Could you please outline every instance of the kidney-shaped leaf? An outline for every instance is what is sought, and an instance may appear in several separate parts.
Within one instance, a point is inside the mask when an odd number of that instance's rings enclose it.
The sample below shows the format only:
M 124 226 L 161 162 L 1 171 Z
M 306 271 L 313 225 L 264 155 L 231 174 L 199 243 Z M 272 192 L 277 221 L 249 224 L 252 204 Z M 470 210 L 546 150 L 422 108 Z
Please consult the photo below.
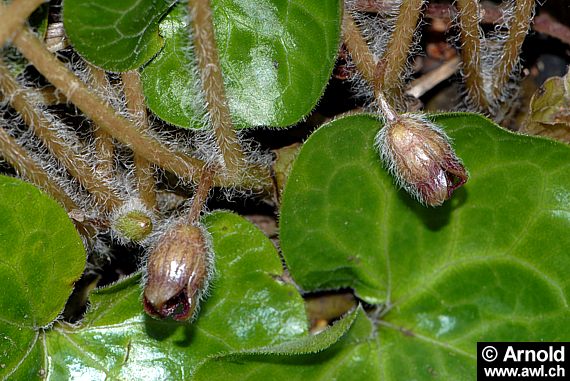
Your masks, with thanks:
M 231 113 L 237 127 L 266 126 L 287 126 L 296 123 L 313 109 L 326 86 L 334 64 L 339 42 L 341 6 L 341 1 L 300 0 L 213 0 L 213 15 L 217 44 Z M 198 76 L 194 66 L 187 17 L 186 4 L 180 4 L 161 24 L 161 33 L 165 40 L 165 48 L 144 70 L 143 77 L 144 90 L 150 109 L 164 120 L 181 127 L 200 128 L 203 113 L 199 91 Z
M 174 0 L 66 0 L 63 4 L 63 19 L 66 32 L 74 48 L 91 63 L 109 71 L 120 72 L 138 68 L 150 60 L 160 49 L 162 45 L 162 40 L 158 33 L 158 23 L 172 4 Z
M 73 288 L 74 283 L 82 274 L 86 259 L 85 251 L 81 240 L 71 221 L 63 208 L 32 185 L 11 177 L 0 176 L 0 351 L 0 378 L 27 379 L 37 375 L 43 365 L 38 344 L 40 334 L 39 330 L 53 321 L 62 310 Z
M 56 380 L 105 379 L 143 380 L 187 380 L 197 364 L 210 355 L 280 343 L 306 334 L 307 323 L 302 300 L 293 286 L 281 282 L 282 265 L 273 245 L 257 228 L 239 216 L 226 212 L 218 212 L 208 216 L 204 221 L 212 237 L 216 260 L 216 271 L 208 297 L 203 303 L 197 321 L 185 323 L 154 320 L 145 315 L 141 306 L 140 277 L 132 277 L 113 286 L 99 290 L 91 297 L 91 309 L 78 327 L 56 326 L 46 334 L 46 346 L 51 360 L 47 372 L 48 378 Z
M 504 130 L 483 117 L 469 114 L 444 114 L 432 117 L 453 138 L 455 148 L 470 173 L 470 181 L 440 208 L 427 208 L 420 205 L 404 192 L 396 189 L 373 147 L 373 139 L 382 124 L 371 115 L 350 116 L 334 121 L 320 129 L 307 140 L 295 163 L 284 192 L 280 228 L 283 253 L 292 276 L 306 290 L 352 287 L 365 301 L 385 304 L 375 337 L 369 349 L 376 352 L 375 362 L 387 379 L 427 379 L 436 374 L 443 379 L 467 379 L 475 375 L 476 341 L 554 341 L 570 339 L 570 279 L 567 274 L 570 270 L 570 147 L 547 139 L 517 135 Z

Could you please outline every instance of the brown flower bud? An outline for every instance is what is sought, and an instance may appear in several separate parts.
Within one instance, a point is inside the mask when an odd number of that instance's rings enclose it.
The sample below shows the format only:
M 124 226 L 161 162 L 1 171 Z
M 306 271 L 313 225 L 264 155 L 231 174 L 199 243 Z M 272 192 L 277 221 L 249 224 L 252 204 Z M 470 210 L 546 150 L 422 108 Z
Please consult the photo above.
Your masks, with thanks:
M 150 254 L 147 265 L 147 276 L 143 299 L 144 310 L 151 316 L 157 318 L 164 318 L 169 317 L 181 321 L 194 317 L 201 298 L 208 285 L 211 272 L 211 265 L 213 261 L 205 231 L 200 227 L 182 224 L 177 224 L 165 233 Z
M 375 139 L 375 145 L 379 151 L 386 167 L 393 176 L 398 184 L 421 203 L 431 206 L 438 206 L 451 197 L 453 191 L 464 184 L 468 178 L 468 174 L 461 161 L 456 155 L 451 146 L 449 137 L 438 127 L 424 117 L 414 114 L 403 114 L 386 123 L 385 127 L 380 130 Z

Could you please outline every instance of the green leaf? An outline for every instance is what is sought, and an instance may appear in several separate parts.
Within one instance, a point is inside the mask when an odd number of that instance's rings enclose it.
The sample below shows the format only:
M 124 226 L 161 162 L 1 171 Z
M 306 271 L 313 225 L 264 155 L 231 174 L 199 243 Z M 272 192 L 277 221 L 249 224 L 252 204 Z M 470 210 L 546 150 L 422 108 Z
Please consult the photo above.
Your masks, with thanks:
M 140 277 L 132 277 L 110 287 L 99 290 L 91 297 L 91 309 L 78 327 L 71 327 L 59 324 L 46 334 L 46 345 L 51 361 L 47 373 L 49 379 L 60 380 L 99 379 L 103 378 L 131 380 L 170 380 L 187 379 L 199 362 L 212 355 L 261 346 L 278 344 L 306 334 L 307 326 L 302 300 L 293 286 L 281 282 L 282 265 L 273 245 L 257 228 L 239 216 L 226 212 L 216 212 L 207 217 L 204 222 L 212 236 L 216 260 L 216 270 L 209 296 L 203 303 L 197 321 L 190 323 L 153 320 L 144 313 L 141 304 Z
M 160 49 L 163 43 L 158 33 L 159 22 L 174 1 L 170 0 L 66 0 L 63 4 L 63 17 L 66 33 L 75 50 L 91 63 L 108 71 L 121 72 L 138 68 L 149 61 Z
M 310 335 L 284 344 L 257 349 L 240 353 L 234 353 L 209 358 L 199 367 L 194 377 L 195 380 L 308 380 L 323 379 L 330 379 L 324 376 L 330 370 L 320 366 L 327 357 L 331 358 L 337 356 L 341 353 L 352 356 L 358 354 L 361 350 L 358 345 L 358 341 L 365 341 L 370 335 L 372 331 L 372 326 L 370 322 L 365 316 L 361 308 L 358 308 L 326 330 L 316 335 Z M 361 364 L 350 362 L 346 368 L 341 364 L 334 368 L 338 373 L 341 369 L 347 374 L 356 371 Z M 337 379 L 350 379 L 345 377 Z
M 266 0 L 253 2 L 246 0 L 213 0 L 213 16 L 216 36 L 229 104 L 234 122 L 238 128 L 257 126 L 288 126 L 296 123 L 313 109 L 324 90 L 333 68 L 339 44 L 340 32 L 341 2 L 337 0 L 323 2 L 319 0 Z M 187 21 L 186 4 L 180 4 L 161 24 L 161 33 L 165 40 L 165 47 L 157 57 L 144 69 L 143 76 L 144 89 L 150 109 L 165 121 L 182 127 L 201 128 L 203 118 L 203 108 L 199 93 L 199 81 L 192 54 Z
M 74 283 L 81 275 L 85 266 L 86 256 L 82 241 L 65 211 L 55 202 L 32 185 L 11 177 L 0 176 L 0 275 L 0 365 L 0 378 L 27 379 L 31 375 L 36 375 L 43 366 L 41 352 L 38 342 L 41 328 L 50 324 L 61 312 L 73 288 Z
M 475 114 L 443 114 L 432 117 L 452 138 L 457 152 L 470 172 L 470 179 L 464 187 L 457 190 L 452 199 L 439 208 L 425 208 L 395 187 L 373 147 L 373 140 L 382 123 L 370 115 L 350 116 L 336 120 L 318 130 L 305 143 L 293 168 L 284 192 L 280 226 L 283 255 L 294 279 L 305 291 L 351 287 L 367 302 L 384 304 L 375 340 L 371 340 L 374 361 L 370 366 L 379 368 L 385 379 L 428 379 L 435 375 L 442 379 L 468 379 L 475 375 L 476 341 L 533 341 L 568 340 L 570 336 L 569 296 L 570 292 L 570 258 L 567 254 L 570 240 L 570 147 L 549 140 L 514 134 Z
M 188 22 L 187 4 L 181 3 L 172 10 L 160 24 L 160 34 L 164 39 L 165 43 L 163 49 L 152 62 L 143 69 L 141 76 L 142 83 L 147 105 L 154 113 L 164 120 L 172 124 L 183 127 L 200 128 L 203 123 L 205 112 L 205 104 L 201 92 L 201 88 L 194 58 L 191 52 L 190 29 Z

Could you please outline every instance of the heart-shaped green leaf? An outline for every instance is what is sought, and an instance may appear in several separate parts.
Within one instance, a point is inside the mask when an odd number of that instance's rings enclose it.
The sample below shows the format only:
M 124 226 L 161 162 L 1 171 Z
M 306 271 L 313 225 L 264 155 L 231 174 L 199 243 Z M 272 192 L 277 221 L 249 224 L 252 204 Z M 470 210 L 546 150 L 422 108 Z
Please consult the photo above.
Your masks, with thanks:
M 160 49 L 162 45 L 162 40 L 158 33 L 158 23 L 172 4 L 173 0 L 66 0 L 63 4 L 63 16 L 65 30 L 74 48 L 87 60 L 93 64 L 109 71 L 120 72 L 138 68 L 150 60 Z
M 337 0 L 328 1 L 312 0 L 266 0 L 253 2 L 246 0 L 212 0 L 213 16 L 216 36 L 229 104 L 234 122 L 238 128 L 257 126 L 287 126 L 296 123 L 313 109 L 327 84 L 335 61 L 340 35 L 341 2 Z M 180 4 L 161 24 L 161 33 L 165 40 L 165 48 L 143 71 L 144 90 L 150 109 L 165 121 L 182 127 L 201 128 L 203 117 L 203 106 L 199 94 L 199 78 L 194 67 L 187 17 L 186 4 Z
M 21 379 L 28 379 L 32 376 L 37 376 L 43 366 L 39 340 L 41 329 L 51 323 L 61 312 L 73 288 L 74 283 L 81 275 L 85 266 L 86 256 L 82 241 L 65 211 L 55 202 L 32 185 L 11 177 L 0 176 L 0 352 L 0 378 Z
M 278 280 L 283 270 L 280 260 L 271 242 L 254 226 L 239 216 L 226 212 L 218 212 L 208 216 L 204 222 L 212 236 L 216 262 L 216 271 L 208 297 L 203 303 L 198 320 L 192 323 L 153 320 L 144 314 L 141 304 L 140 277 L 132 277 L 113 286 L 98 291 L 91 297 L 91 309 L 78 327 L 71 327 L 59 324 L 46 334 L 46 347 L 50 357 L 47 373 L 49 379 L 77 380 L 81 379 L 170 380 L 187 379 L 199 362 L 212 355 L 267 345 L 272 345 L 306 335 L 307 323 L 302 300 L 294 287 Z
M 432 117 L 453 138 L 455 148 L 470 173 L 470 181 L 440 208 L 425 208 L 395 188 L 392 179 L 383 168 L 372 141 L 382 124 L 375 117 L 364 115 L 345 117 L 322 127 L 305 143 L 293 168 L 284 192 L 281 219 L 281 246 L 292 277 L 306 290 L 352 287 L 367 302 L 384 304 L 376 337 L 370 340 L 370 350 L 375 352 L 373 366 L 379 368 L 386 379 L 427 379 L 436 374 L 441 379 L 467 379 L 475 375 L 476 341 L 533 341 L 567 340 L 570 336 L 569 288 L 570 259 L 567 255 L 570 239 L 570 147 L 545 139 L 512 134 L 476 114 L 445 114 Z

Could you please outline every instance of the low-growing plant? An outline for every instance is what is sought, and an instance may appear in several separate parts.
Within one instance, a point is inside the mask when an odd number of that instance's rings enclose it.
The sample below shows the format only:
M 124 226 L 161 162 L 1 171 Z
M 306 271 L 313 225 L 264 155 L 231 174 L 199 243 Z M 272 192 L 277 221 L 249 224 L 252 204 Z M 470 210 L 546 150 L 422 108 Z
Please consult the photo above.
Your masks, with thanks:
M 4 161 L 0 184 L 0 379 L 96 380 L 335 379 L 475 379 L 477 341 L 560 341 L 569 340 L 570 148 L 562 142 L 513 132 L 494 123 L 509 121 L 519 98 L 522 47 L 535 14 L 535 1 L 521 0 L 482 5 L 476 0 L 458 0 L 453 4 L 430 4 L 426 1 L 298 0 L 123 0 L 67 0 L 63 1 L 15 0 L 0 2 L 0 156 Z M 419 111 L 420 86 L 410 86 L 410 78 L 422 79 L 411 64 L 421 59 L 426 19 L 436 14 L 447 23 L 447 48 L 452 54 L 424 82 L 449 80 L 460 86 L 463 99 L 439 114 Z M 568 77 L 551 79 L 534 96 L 518 130 L 568 138 Z M 326 122 L 318 119 L 319 102 L 332 78 L 351 89 Z M 261 230 L 245 218 L 240 202 L 270 211 L 269 225 L 279 215 L 279 231 Z M 500 16 L 484 20 L 483 6 Z

